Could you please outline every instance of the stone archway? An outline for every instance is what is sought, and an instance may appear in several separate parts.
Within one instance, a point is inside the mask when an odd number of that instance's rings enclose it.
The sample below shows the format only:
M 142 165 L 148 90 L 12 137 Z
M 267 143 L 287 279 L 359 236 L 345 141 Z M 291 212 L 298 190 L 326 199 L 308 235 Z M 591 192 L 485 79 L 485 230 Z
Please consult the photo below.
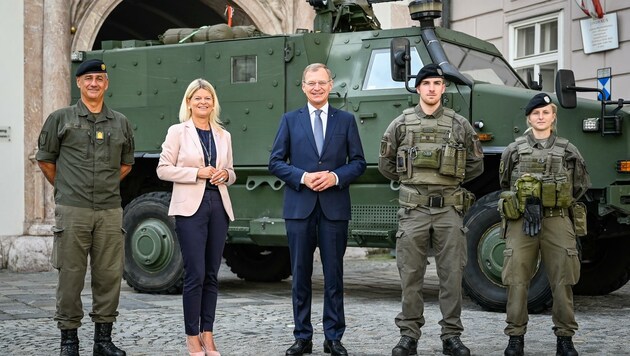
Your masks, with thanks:
M 246 13 L 260 31 L 269 34 L 293 33 L 298 23 L 295 19 L 295 14 L 305 6 L 298 0 L 233 0 L 234 4 Z M 98 0 L 94 1 L 82 0 L 72 0 L 71 7 L 71 23 L 73 34 L 71 45 L 71 51 L 86 51 L 92 49 L 94 42 L 101 27 L 111 12 L 120 4 L 123 0 Z M 309 23 L 313 18 L 307 16 L 305 20 Z M 217 5 L 209 5 L 214 9 Z M 304 24 L 299 24 L 304 28 Z M 300 19 L 304 19 L 303 15 Z
M 86 51 L 91 49 L 97 34 L 103 23 L 107 17 L 122 0 L 100 0 L 95 1 L 81 0 L 72 0 L 71 11 L 71 25 L 74 36 L 71 45 L 71 51 Z

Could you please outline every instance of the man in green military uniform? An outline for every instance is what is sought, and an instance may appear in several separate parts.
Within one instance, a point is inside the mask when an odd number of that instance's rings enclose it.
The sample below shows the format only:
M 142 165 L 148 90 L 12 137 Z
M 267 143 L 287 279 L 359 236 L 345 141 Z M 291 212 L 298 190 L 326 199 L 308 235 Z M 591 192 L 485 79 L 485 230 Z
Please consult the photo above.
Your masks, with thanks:
M 527 296 L 530 281 L 536 269 L 539 253 L 545 266 L 553 297 L 552 319 L 554 324 L 553 330 L 557 338 L 557 356 L 578 356 L 571 339 L 578 327 L 574 316 L 572 286 L 579 280 L 580 268 L 577 248 L 576 235 L 586 235 L 586 210 L 584 204 L 575 202 L 588 190 L 590 183 L 584 160 L 575 146 L 556 134 L 557 108 L 548 95 L 541 93 L 534 96 L 525 107 L 525 112 L 528 128 L 522 136 L 508 146 L 502 154 L 499 171 L 502 192 L 499 207 L 505 226 L 506 244 L 504 252 L 504 264 L 502 279 L 508 290 L 507 313 L 505 333 L 510 338 L 504 355 L 515 356 L 524 355 L 524 335 L 528 329 Z
M 383 136 L 379 156 L 379 170 L 388 179 L 400 182 L 399 201 L 401 208 L 398 213 L 399 223 L 396 246 L 397 260 L 402 289 L 402 312 L 394 319 L 401 332 L 401 339 L 391 352 L 393 356 L 417 355 L 417 342 L 421 335 L 421 327 L 426 323 L 423 314 L 424 307 L 422 291 L 430 241 L 436 252 L 437 271 L 440 283 L 439 302 L 443 318 L 440 322 L 444 355 L 470 355 L 470 350 L 459 340 L 463 329 L 461 318 L 462 291 L 461 287 L 463 270 L 467 257 L 463 215 L 474 199 L 471 193 L 462 188 L 461 184 L 478 176 L 483 172 L 483 155 L 480 143 L 474 130 L 467 120 L 450 109 L 441 106 L 441 99 L 445 89 L 445 79 L 439 65 L 429 64 L 421 69 L 416 77 L 415 87 L 420 97 L 419 105 L 406 110 L 390 124 Z
M 48 117 L 40 133 L 36 158 L 45 177 L 54 186 L 55 210 L 54 242 L 51 263 L 59 272 L 56 296 L 56 312 L 54 317 L 61 332 L 61 355 L 79 355 L 79 343 L 77 332 L 84 314 L 82 309 L 81 296 L 87 267 L 88 255 L 90 260 L 93 305 L 90 316 L 95 325 L 93 355 L 126 355 L 111 342 L 112 325 L 116 318 L 123 270 L 124 242 L 120 188 L 120 181 L 129 173 L 134 162 L 134 145 L 132 128 L 124 115 L 108 108 L 104 103 L 104 94 L 108 87 L 108 79 L 105 64 L 100 60 L 94 59 L 83 62 L 76 71 L 76 84 L 80 90 L 81 98 L 75 105 L 57 110 Z

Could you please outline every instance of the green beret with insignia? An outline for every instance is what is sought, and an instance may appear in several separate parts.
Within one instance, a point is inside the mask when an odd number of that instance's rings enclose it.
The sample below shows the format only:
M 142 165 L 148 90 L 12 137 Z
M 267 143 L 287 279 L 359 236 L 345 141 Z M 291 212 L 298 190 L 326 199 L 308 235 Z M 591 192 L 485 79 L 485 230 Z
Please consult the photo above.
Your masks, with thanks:
M 90 59 L 80 64 L 76 71 L 75 77 L 79 77 L 88 73 L 107 73 L 106 66 L 102 60 L 98 59 Z

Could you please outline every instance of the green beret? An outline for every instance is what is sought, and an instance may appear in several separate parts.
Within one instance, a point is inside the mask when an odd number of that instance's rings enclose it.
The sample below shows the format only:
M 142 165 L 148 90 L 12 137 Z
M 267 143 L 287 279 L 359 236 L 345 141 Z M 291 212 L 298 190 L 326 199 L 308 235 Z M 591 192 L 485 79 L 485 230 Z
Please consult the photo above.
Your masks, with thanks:
M 442 69 L 436 64 L 431 63 L 426 65 L 418 72 L 415 82 L 415 87 L 418 87 L 423 79 L 436 77 L 443 78 L 444 78 L 444 75 Z
M 546 106 L 552 103 L 552 101 L 548 94 L 543 93 L 539 93 L 532 98 L 526 106 L 525 109 L 525 115 L 528 116 L 534 109 Z
M 107 73 L 106 66 L 102 60 L 98 59 L 90 59 L 80 64 L 76 71 L 75 77 L 78 77 L 84 74 L 89 73 Z

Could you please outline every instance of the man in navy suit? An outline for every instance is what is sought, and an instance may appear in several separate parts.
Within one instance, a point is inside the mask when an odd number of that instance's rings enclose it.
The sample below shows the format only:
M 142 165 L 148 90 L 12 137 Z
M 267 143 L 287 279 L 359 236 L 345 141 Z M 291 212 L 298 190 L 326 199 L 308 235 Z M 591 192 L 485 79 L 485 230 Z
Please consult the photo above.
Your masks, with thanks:
M 345 330 L 345 323 L 343 299 L 343 258 L 347 244 L 348 225 L 351 215 L 349 184 L 365 172 L 366 166 L 363 150 L 354 116 L 347 112 L 333 108 L 328 103 L 328 96 L 333 86 L 331 71 L 324 64 L 314 63 L 305 68 L 302 78 L 302 89 L 309 101 L 306 106 L 283 115 L 273 146 L 268 169 L 285 183 L 283 218 L 285 219 L 293 275 L 292 292 L 295 343 L 286 351 L 286 355 L 300 355 L 312 352 L 312 340 L 313 330 L 310 318 L 311 314 L 313 255 L 315 248 L 319 246 L 325 282 L 323 324 L 325 337 L 324 352 L 334 355 L 348 355 L 340 340 Z

